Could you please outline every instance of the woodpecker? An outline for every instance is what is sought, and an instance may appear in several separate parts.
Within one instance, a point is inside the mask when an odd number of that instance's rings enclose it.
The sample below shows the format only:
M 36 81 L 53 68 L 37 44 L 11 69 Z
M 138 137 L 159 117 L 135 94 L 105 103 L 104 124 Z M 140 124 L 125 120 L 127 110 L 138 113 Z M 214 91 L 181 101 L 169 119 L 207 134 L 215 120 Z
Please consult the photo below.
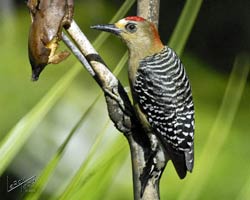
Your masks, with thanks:
M 157 30 L 154 24 L 138 16 L 131 16 L 120 20 L 113 24 L 96 25 L 91 27 L 92 28 L 112 33 L 118 36 L 124 41 L 127 46 L 129 51 L 128 72 L 130 85 L 132 93 L 134 106 L 137 116 L 146 132 L 152 132 L 163 147 L 165 156 L 168 160 L 172 160 L 174 166 L 180 178 L 183 179 L 186 175 L 187 171 L 192 172 L 194 161 L 194 108 L 190 83 L 181 60 L 171 48 L 162 44 Z

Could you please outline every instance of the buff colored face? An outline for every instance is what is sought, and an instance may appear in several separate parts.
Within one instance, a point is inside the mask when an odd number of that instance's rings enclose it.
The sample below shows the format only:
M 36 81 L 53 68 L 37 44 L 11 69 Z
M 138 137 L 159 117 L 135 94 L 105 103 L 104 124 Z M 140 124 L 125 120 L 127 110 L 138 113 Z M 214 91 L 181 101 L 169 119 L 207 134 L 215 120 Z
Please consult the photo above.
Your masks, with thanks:
M 135 52 L 139 53 L 143 51 L 144 51 L 144 55 L 148 55 L 152 54 L 153 52 L 161 50 L 163 47 L 162 42 L 161 42 L 159 37 L 158 32 L 154 25 L 148 21 L 140 17 L 136 16 L 131 16 L 133 17 L 127 17 L 123 19 L 120 20 L 114 24 L 98 25 L 92 26 L 92 28 L 108 32 L 110 32 L 122 38 L 122 39 L 127 45 L 130 51 L 131 52 Z M 145 54 L 145 50 L 146 51 L 148 52 Z
M 140 48 L 146 47 L 150 45 L 152 41 L 151 34 L 150 36 L 149 31 L 151 31 L 151 25 L 148 21 L 144 21 L 143 23 L 140 21 L 132 21 L 124 19 L 122 19 L 116 23 L 115 24 L 116 27 L 121 30 L 120 35 L 123 40 L 127 43 L 128 47 L 132 47 L 130 46 L 133 45 L 133 48 L 137 48 L 142 49 Z

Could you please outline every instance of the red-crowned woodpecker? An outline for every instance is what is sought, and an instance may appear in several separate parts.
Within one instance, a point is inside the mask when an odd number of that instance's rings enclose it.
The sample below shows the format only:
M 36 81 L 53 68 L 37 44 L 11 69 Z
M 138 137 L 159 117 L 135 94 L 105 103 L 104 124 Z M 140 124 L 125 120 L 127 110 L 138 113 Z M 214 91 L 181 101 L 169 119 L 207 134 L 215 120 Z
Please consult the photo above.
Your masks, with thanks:
M 157 30 L 154 24 L 138 16 L 132 16 L 119 20 L 116 24 L 98 25 L 93 26 L 90 28 L 98 29 L 103 31 L 110 32 L 120 37 L 127 45 L 129 52 L 129 66 L 128 70 L 129 78 L 136 114 L 146 132 L 150 132 L 154 134 L 163 147 L 166 159 L 171 159 L 180 178 L 184 178 L 187 171 L 192 171 L 194 162 L 194 108 L 190 84 L 183 65 L 176 53 L 170 48 L 162 44 Z

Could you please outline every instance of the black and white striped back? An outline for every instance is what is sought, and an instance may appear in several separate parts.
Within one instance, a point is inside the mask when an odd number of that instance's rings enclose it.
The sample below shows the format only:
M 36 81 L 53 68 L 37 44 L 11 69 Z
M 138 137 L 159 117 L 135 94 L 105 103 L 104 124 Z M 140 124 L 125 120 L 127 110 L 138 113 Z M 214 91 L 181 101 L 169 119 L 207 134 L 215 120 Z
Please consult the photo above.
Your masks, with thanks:
M 146 117 L 154 132 L 161 142 L 166 152 L 172 161 L 180 177 L 184 178 L 187 170 L 192 172 L 194 155 L 193 151 L 194 127 L 194 109 L 190 84 L 184 68 L 180 60 L 174 51 L 166 45 L 161 52 L 145 58 L 140 61 L 138 70 L 134 81 L 133 90 L 133 96 L 138 103 L 140 108 L 146 116 Z

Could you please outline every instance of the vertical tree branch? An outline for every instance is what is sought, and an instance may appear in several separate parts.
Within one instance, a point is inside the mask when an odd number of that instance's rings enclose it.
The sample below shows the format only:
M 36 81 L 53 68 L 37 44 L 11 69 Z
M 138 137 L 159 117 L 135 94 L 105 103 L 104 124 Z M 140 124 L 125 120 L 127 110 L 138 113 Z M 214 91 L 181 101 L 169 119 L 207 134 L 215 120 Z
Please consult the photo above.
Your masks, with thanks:
M 142 17 L 154 23 L 156 27 L 158 27 L 159 17 L 160 4 L 160 0 L 138 0 L 137 3 L 137 15 Z
M 159 20 L 160 0 L 138 0 L 137 3 L 137 15 L 142 17 L 155 24 L 155 25 L 158 29 Z M 154 199 L 160 199 L 159 185 L 160 181 L 160 177 L 157 179 L 152 178 L 148 180 L 148 183 L 145 189 L 144 195 L 142 197 L 143 200 Z M 155 141 L 155 137 L 153 133 L 148 133 L 149 141 L 151 145 L 151 151 L 155 151 L 156 152 L 154 158 L 158 161 L 158 165 L 162 167 L 163 171 L 165 167 L 167 162 L 166 158 L 162 155 L 164 151 L 162 147 L 159 143 Z M 147 165 L 148 165 L 150 161 L 146 159 Z

